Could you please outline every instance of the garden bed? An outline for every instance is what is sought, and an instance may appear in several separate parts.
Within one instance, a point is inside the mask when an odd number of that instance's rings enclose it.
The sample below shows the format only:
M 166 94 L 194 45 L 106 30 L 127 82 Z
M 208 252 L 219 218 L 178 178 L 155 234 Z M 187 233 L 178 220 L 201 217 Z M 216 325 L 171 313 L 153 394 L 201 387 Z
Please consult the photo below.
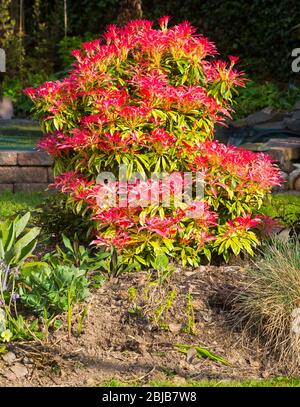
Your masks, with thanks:
M 238 282 L 243 277 L 243 268 L 239 266 L 203 267 L 195 271 L 177 269 L 168 286 L 178 292 L 175 311 L 170 310 L 171 326 L 172 332 L 159 329 L 145 319 L 130 312 L 132 304 L 128 297 L 128 291 L 133 287 L 140 289 L 147 288 L 147 273 L 130 273 L 106 283 L 104 287 L 95 291 L 90 301 L 90 309 L 83 335 L 69 339 L 67 332 L 60 331 L 55 334 L 49 343 L 17 343 L 8 346 L 16 359 L 10 364 L 0 359 L 1 386 L 31 385 L 53 386 L 57 385 L 70 386 L 96 385 L 113 378 L 129 383 L 171 379 L 179 384 L 183 384 L 187 380 L 195 380 L 208 379 L 225 380 L 261 379 L 284 374 L 276 366 L 275 362 L 258 346 L 248 340 L 242 341 L 240 333 L 233 331 L 228 318 L 228 310 L 224 309 L 224 296 L 220 295 Z M 191 352 L 186 355 L 176 349 L 175 344 L 181 344 L 203 346 L 229 361 L 229 366 L 207 359 L 199 359 Z M 196 324 L 196 333 L 192 335 L 180 332 L 187 321 L 186 296 L 191 289 L 193 293 L 193 302 Z
M 79 332 L 78 314 L 73 314 L 71 335 L 67 330 L 67 314 L 58 315 L 63 323 L 60 328 L 42 340 L 10 342 L 0 357 L 0 368 L 1 386 L 93 386 L 102 384 L 117 385 L 141 385 L 145 383 L 165 383 L 177 385 L 214 385 L 234 383 L 238 385 L 246 380 L 258 380 L 255 385 L 263 385 L 265 379 L 271 385 L 276 385 L 276 380 L 287 373 L 272 355 L 252 337 L 246 336 L 233 325 L 230 305 L 227 301 L 233 291 L 243 285 L 248 259 L 243 259 L 228 265 L 202 266 L 193 270 L 189 268 L 173 267 L 161 284 L 157 273 L 149 272 L 127 273 L 100 281 L 105 282 L 100 288 L 93 287 L 88 302 L 87 315 Z M 12 218 L 21 210 L 35 211 L 35 207 L 43 201 L 45 194 L 21 194 L 1 193 L 0 198 L 0 219 Z M 298 198 L 279 195 L 273 200 L 286 206 L 290 203 L 295 213 L 299 213 Z M 34 253 L 40 258 L 42 253 L 54 250 L 53 240 L 39 245 Z M 199 346 L 210 352 L 208 357 L 198 358 L 194 348 Z M 194 347 L 185 353 L 179 352 L 178 344 Z M 272 205 L 272 215 L 276 216 L 276 205 Z M 271 206 L 265 206 L 265 212 L 269 213 Z M 280 386 L 287 382 L 278 381 Z

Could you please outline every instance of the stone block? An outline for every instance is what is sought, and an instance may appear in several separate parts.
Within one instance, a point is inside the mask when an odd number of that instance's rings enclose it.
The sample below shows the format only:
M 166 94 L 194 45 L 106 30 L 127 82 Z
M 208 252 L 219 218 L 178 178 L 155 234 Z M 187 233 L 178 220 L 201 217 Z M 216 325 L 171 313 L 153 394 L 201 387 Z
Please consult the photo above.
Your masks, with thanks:
M 272 107 L 268 107 L 249 115 L 246 119 L 247 125 L 252 126 L 263 123 L 270 122 L 277 120 L 280 120 L 278 114 Z
M 0 167 L 0 184 L 13 183 L 14 183 L 18 180 L 19 172 L 19 168 L 15 166 L 2 166 L 4 167 Z
M 13 192 L 14 187 L 13 184 L 0 184 L 0 192 L 4 192 L 6 191 Z
M 43 192 L 47 189 L 48 185 L 47 183 L 17 183 L 15 184 L 14 185 L 14 192 Z
M 18 165 L 23 166 L 50 166 L 54 163 L 53 162 L 52 158 L 47 154 L 42 152 L 33 151 L 35 152 L 19 152 L 18 155 Z
M 0 151 L 0 166 L 13 166 L 17 165 L 17 152 L 11 151 Z
M 271 147 L 265 152 L 268 154 L 276 161 L 280 162 L 281 163 L 285 161 L 290 161 L 298 159 L 300 156 L 300 149 L 292 149 L 280 147 Z
M 48 169 L 44 167 L 18 167 L 17 170 L 17 179 L 14 181 L 17 183 L 48 183 Z
M 48 183 L 53 183 L 54 181 L 54 177 L 53 170 L 52 168 L 48 168 Z

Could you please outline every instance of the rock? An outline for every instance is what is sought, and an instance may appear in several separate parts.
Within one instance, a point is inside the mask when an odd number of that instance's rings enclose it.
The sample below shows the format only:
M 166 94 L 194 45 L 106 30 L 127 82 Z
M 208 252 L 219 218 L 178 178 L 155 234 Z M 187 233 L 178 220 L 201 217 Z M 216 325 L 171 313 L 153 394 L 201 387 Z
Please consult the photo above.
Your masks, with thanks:
M 2 355 L 2 357 L 3 361 L 9 365 L 13 364 L 16 359 L 16 355 L 12 352 L 10 352 L 10 351 Z
M 0 192 L 5 192 L 10 191 L 8 192 L 13 192 L 14 186 L 13 184 L 0 184 Z
M 193 276 L 195 273 L 195 271 L 188 271 L 184 273 L 187 277 Z
M 300 121 L 299 119 L 297 120 L 290 118 L 292 119 L 286 119 L 285 124 L 286 128 L 295 132 L 300 132 Z
M 0 167 L 0 183 L 48 183 L 48 175 L 47 168 L 41 167 L 19 167 L 13 166 L 11 167 Z
M 192 363 L 197 357 L 197 353 L 195 349 L 196 348 L 190 348 L 187 352 L 186 356 L 186 360 L 188 363 Z
M 283 181 L 281 185 L 273 187 L 272 192 L 278 192 L 285 191 L 289 190 L 289 174 L 281 170 L 280 175 Z
M 33 363 L 32 359 L 25 357 L 22 359 L 22 363 L 25 365 L 32 365 Z
M 1 151 L 0 154 L 0 166 L 13 166 L 17 165 L 17 159 L 18 153 L 14 151 Z
M 53 160 L 48 154 L 41 152 L 19 152 L 17 156 L 17 160 L 19 165 L 22 166 L 30 166 L 28 167 L 37 166 L 41 167 L 45 166 L 48 167 L 52 165 L 53 164 Z
M 22 364 L 21 363 L 17 363 L 11 367 L 10 370 L 14 373 L 17 378 L 21 378 L 25 377 L 28 373 L 28 371 L 26 367 Z
M 54 176 L 52 168 L 48 168 L 48 183 L 53 183 L 54 181 Z
M 249 115 L 246 119 L 247 125 L 252 126 L 262 123 L 274 121 L 274 120 L 276 116 L 276 120 L 278 116 L 277 114 L 272 107 L 267 107 L 259 111 Z
M 10 120 L 13 116 L 13 105 L 11 99 L 8 97 L 4 96 L 2 100 L 2 102 L 0 102 L 0 118 L 6 120 Z
M 285 120 L 281 120 L 277 121 L 269 121 L 258 124 L 253 126 L 255 130 L 260 130 L 260 131 L 267 128 L 269 130 L 279 130 L 277 129 L 284 130 L 285 128 Z
M 14 192 L 24 192 L 28 193 L 33 192 L 44 192 L 48 187 L 48 183 L 15 183 L 14 186 Z
M 181 332 L 180 331 L 182 326 L 181 324 L 171 323 L 170 322 L 169 327 L 170 332 L 175 333 Z
M 247 122 L 246 119 L 239 119 L 237 120 L 232 122 L 232 124 L 235 128 L 239 128 L 247 126 Z
M 298 110 L 300 110 L 300 100 L 299 100 L 295 102 L 293 109 L 293 111 Z
M 90 387 L 94 386 L 92 387 L 96 386 L 97 382 L 94 378 L 90 377 L 86 379 L 85 384 L 88 386 L 92 386 Z
M 300 158 L 300 137 L 289 137 L 287 138 L 270 139 L 265 146 L 265 152 L 269 155 L 276 161 L 278 162 L 281 168 L 285 172 L 291 172 L 294 165 L 292 161 Z
M 300 191 L 300 168 L 297 168 L 289 174 L 289 188 L 292 190 Z
M 296 120 L 300 120 L 300 110 L 295 110 L 295 112 L 294 110 L 290 119 L 295 121 Z

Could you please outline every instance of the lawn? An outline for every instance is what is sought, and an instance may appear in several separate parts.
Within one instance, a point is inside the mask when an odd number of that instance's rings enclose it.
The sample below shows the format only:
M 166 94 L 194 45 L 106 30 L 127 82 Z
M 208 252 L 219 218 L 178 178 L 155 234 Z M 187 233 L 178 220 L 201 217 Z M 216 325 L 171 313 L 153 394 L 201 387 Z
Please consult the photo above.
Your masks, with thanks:
M 163 381 L 151 381 L 143 384 L 139 383 L 128 383 L 119 381 L 114 379 L 104 382 L 99 385 L 102 387 L 120 387 L 133 386 L 140 387 L 141 385 L 145 386 L 154 387 L 177 387 L 181 386 L 192 387 L 300 387 L 300 379 L 283 377 L 278 377 L 272 379 L 250 380 L 239 381 L 225 380 L 203 380 L 199 381 L 187 380 L 185 381 L 184 379 L 179 383 L 170 379 Z
M 45 193 L 26 193 L 24 192 L 20 193 L 2 192 L 0 195 L 0 219 L 4 220 L 3 219 L 12 217 L 21 210 L 24 211 L 26 210 L 31 211 L 40 203 L 42 202 L 45 197 Z
M 15 119 L 8 121 L 1 121 L 0 126 L 0 150 L 33 150 L 38 140 L 42 134 L 39 127 L 38 123 L 27 120 L 19 120 Z

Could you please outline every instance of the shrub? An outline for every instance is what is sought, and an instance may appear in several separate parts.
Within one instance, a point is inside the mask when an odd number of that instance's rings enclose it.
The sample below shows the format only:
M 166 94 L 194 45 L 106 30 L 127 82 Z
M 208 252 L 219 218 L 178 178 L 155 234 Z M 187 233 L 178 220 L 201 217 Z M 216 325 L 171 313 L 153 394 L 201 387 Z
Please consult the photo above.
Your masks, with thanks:
M 33 213 L 33 222 L 40 227 L 44 236 L 48 239 L 53 238 L 56 242 L 62 240 L 62 232 L 68 237 L 73 238 L 76 234 L 81 242 L 87 242 L 93 226 L 91 222 L 86 219 L 80 214 L 74 214 L 73 210 L 66 204 L 67 202 L 65 194 L 55 193 L 47 197 L 35 207 L 35 211 Z
M 202 255 L 211 258 L 211 252 L 217 252 L 227 259 L 232 251 L 237 255 L 242 249 L 252 254 L 252 247 L 259 244 L 253 230 L 261 220 L 251 215 L 261 206 L 263 198 L 279 180 L 278 170 L 267 156 L 237 149 L 213 141 L 215 123 L 222 123 L 230 115 L 233 94 L 239 86 L 243 86 L 242 74 L 235 69 L 236 57 L 229 56 L 229 63 L 214 58 L 217 52 L 214 44 L 196 32 L 187 21 L 168 29 L 168 18 L 164 17 L 159 20 L 161 29 L 153 29 L 150 21 L 132 21 L 121 29 L 111 25 L 101 39 L 84 43 L 81 50 L 72 51 L 77 61 L 67 78 L 60 82 L 47 82 L 36 89 L 30 88 L 25 91 L 33 99 L 36 114 L 40 119 L 46 135 L 38 145 L 54 157 L 56 178 L 55 186 L 68 194 L 76 212 L 81 212 L 96 222 L 94 245 L 117 248 L 125 264 L 134 264 L 137 268 L 151 265 L 157 268 L 167 267 L 169 257 L 181 260 L 183 264 L 198 265 Z M 188 180 L 195 199 L 178 203 L 178 195 L 185 172 L 200 174 L 204 187 L 204 198 L 197 193 L 195 176 Z M 160 176 L 164 173 L 173 173 L 169 187 L 171 196 L 168 205 L 158 198 L 158 203 L 144 205 L 149 196 L 164 197 L 166 185 L 163 180 L 150 178 L 153 173 Z M 121 165 L 126 165 L 126 177 L 118 182 L 98 181 L 98 173 L 109 172 L 117 177 Z M 109 201 L 114 191 L 118 192 L 116 202 Z M 124 186 L 128 187 L 124 196 Z
M 242 327 L 248 333 L 257 335 L 261 339 L 268 350 L 278 355 L 282 364 L 292 368 L 299 368 L 300 356 L 300 287 L 300 249 L 298 241 L 283 241 L 277 238 L 264 245 L 262 257 L 247 270 L 244 289 L 240 290 L 232 297 L 233 309 L 232 314 L 236 323 Z
M 299 88 L 290 86 L 285 89 L 281 89 L 276 84 L 271 82 L 259 83 L 249 81 L 244 89 L 243 89 L 235 100 L 236 106 L 234 118 L 241 118 L 246 116 L 266 107 L 271 106 L 278 110 L 292 110 L 295 103 L 299 98 L 300 94 Z

